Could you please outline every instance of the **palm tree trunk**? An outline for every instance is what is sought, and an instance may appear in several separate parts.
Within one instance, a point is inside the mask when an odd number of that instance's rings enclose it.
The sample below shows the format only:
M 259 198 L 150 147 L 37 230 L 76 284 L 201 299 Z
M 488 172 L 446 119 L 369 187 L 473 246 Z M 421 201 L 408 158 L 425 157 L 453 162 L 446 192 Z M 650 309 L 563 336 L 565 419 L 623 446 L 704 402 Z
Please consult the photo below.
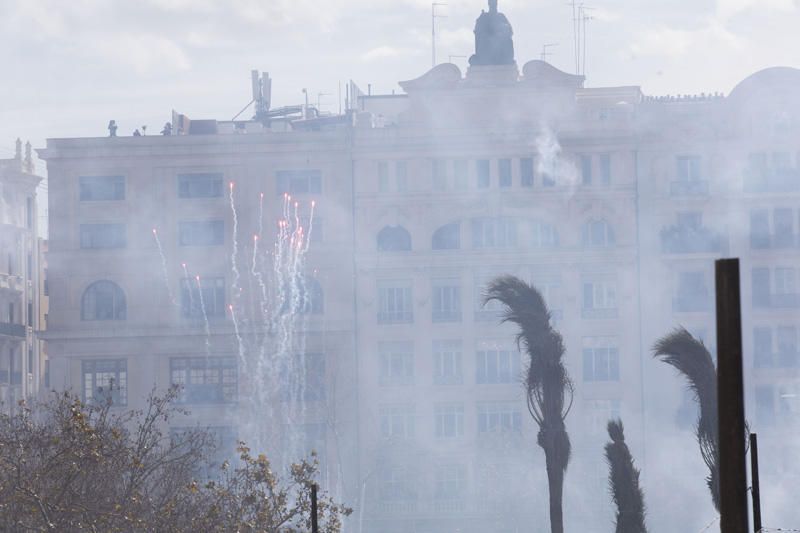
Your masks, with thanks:
M 564 480 L 563 463 L 563 459 L 558 458 L 559 450 L 545 448 L 546 471 L 547 471 L 549 494 L 549 509 L 550 515 L 551 533 L 563 533 L 563 484 Z

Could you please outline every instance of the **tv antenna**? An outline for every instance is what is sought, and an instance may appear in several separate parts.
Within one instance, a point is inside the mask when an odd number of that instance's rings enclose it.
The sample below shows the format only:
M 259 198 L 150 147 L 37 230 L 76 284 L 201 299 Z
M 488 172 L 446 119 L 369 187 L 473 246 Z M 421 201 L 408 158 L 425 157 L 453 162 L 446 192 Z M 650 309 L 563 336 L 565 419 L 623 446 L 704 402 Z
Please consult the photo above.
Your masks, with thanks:
M 432 51 L 432 67 L 436 67 L 436 18 L 448 18 L 443 15 L 438 15 L 436 12 L 436 8 L 440 6 L 445 6 L 449 5 L 445 3 L 433 2 L 431 5 L 431 19 Z
M 595 9 L 581 4 L 579 7 L 579 19 L 581 26 L 582 36 L 580 36 L 580 41 L 582 45 L 582 57 L 581 70 L 580 74 L 585 76 L 586 58 L 586 41 L 587 43 L 586 25 L 587 21 L 594 20 L 594 17 L 587 15 L 587 11 Z
M 553 53 L 548 51 L 550 50 L 549 49 L 559 45 L 557 44 L 559 43 L 547 43 L 542 46 L 542 50 L 541 55 L 540 57 L 542 61 L 547 62 L 547 57 L 553 55 Z

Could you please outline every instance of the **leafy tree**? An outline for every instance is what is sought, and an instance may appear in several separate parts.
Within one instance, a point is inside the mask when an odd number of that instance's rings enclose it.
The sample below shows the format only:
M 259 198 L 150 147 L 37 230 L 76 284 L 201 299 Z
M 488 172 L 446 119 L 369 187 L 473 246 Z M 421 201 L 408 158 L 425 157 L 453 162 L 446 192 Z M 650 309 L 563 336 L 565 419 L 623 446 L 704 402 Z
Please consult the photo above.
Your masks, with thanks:
M 611 440 L 605 445 L 605 456 L 608 463 L 610 472 L 609 476 L 612 499 L 617 507 L 616 522 L 616 533 L 646 533 L 644 496 L 639 484 L 639 471 L 635 466 L 632 456 L 624 438 L 624 428 L 621 420 L 610 420 L 608 424 L 608 433 Z
M 120 411 L 109 404 L 86 404 L 68 393 L 54 394 L 46 400 L 32 405 L 20 404 L 13 414 L 0 414 L 0 531 L 215 532 L 229 531 L 282 533 L 310 531 L 310 494 L 317 470 L 316 458 L 293 465 L 285 478 L 275 473 L 264 455 L 253 456 L 244 443 L 239 443 L 237 462 L 214 464 L 215 438 L 203 428 L 171 433 L 167 428 L 176 415 L 185 413 L 173 405 L 177 390 L 173 388 L 164 396 L 151 395 L 143 411 Z M 324 533 L 337 533 L 341 527 L 340 517 L 351 512 L 322 494 L 319 503 L 320 527 Z
M 537 443 L 544 450 L 548 480 L 551 533 L 563 533 L 563 483 L 571 452 L 571 446 L 565 426 L 565 419 L 571 407 L 573 395 L 573 386 L 563 362 L 564 347 L 561 335 L 551 326 L 549 311 L 541 294 L 531 285 L 513 276 L 502 276 L 489 283 L 485 302 L 498 301 L 507 307 L 502 322 L 512 322 L 520 327 L 516 342 L 528 355 L 529 363 L 524 383 L 529 411 L 539 428 Z
M 679 327 L 656 342 L 654 349 L 655 356 L 676 369 L 683 375 L 694 395 L 699 407 L 699 416 L 695 428 L 695 434 L 703 460 L 709 471 L 706 481 L 716 510 L 720 511 L 719 495 L 719 469 L 717 389 L 717 376 L 715 364 L 709 352 L 703 343 L 695 338 L 683 327 Z

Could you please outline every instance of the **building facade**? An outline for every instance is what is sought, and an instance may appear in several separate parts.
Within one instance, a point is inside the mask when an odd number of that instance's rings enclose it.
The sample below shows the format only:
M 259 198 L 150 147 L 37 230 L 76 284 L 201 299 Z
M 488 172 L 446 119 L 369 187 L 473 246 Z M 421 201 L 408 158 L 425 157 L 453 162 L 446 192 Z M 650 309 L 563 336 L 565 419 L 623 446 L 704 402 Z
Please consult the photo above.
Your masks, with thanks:
M 799 297 L 796 257 L 800 230 L 800 70 L 767 69 L 743 81 L 728 96 L 648 97 L 637 87 L 586 88 L 583 78 L 561 72 L 543 61 L 530 61 L 519 70 L 516 64 L 474 65 L 463 75 L 455 65 L 442 64 L 415 80 L 401 83 L 406 95 L 360 98 L 345 116 L 302 118 L 278 133 L 267 122 L 203 123 L 204 128 L 164 137 L 50 140 L 40 156 L 47 161 L 50 180 L 49 309 L 48 327 L 51 385 L 122 406 L 140 407 L 149 390 L 179 384 L 195 422 L 219 429 L 222 435 L 254 435 L 244 428 L 287 394 L 254 406 L 250 401 L 270 388 L 249 365 L 279 353 L 301 356 L 301 409 L 281 422 L 264 414 L 264 426 L 291 426 L 302 451 L 319 450 L 328 487 L 356 509 L 349 526 L 360 532 L 523 531 L 548 518 L 544 465 L 520 381 L 526 364 L 514 341 L 515 329 L 499 323 L 501 308 L 482 302 L 487 281 L 509 273 L 533 282 L 543 293 L 566 343 L 566 361 L 576 389 L 567 423 L 575 450 L 564 490 L 568 528 L 587 531 L 613 521 L 602 450 L 608 418 L 622 417 L 629 444 L 642 468 L 651 520 L 689 531 L 713 519 L 691 431 L 696 411 L 680 380 L 651 354 L 654 341 L 681 324 L 714 349 L 713 259 L 731 255 L 742 259 L 748 417 L 774 461 L 766 469 L 774 478 L 798 480 L 791 434 L 797 423 Z M 288 223 L 306 246 L 299 269 L 300 288 L 262 285 L 269 265 L 280 279 L 281 238 Z M 301 294 L 290 341 L 279 348 L 282 323 L 268 309 L 289 294 Z M 272 368 L 278 386 L 292 377 Z M 676 462 L 675 446 L 688 450 Z
M 37 216 L 36 190 L 42 178 L 35 174 L 30 143 L 26 144 L 24 156 L 21 140 L 17 140 L 15 158 L 0 161 L 0 405 L 5 412 L 10 412 L 21 401 L 38 392 L 43 383 L 46 365 L 45 354 L 39 334 L 43 326 L 39 313 L 41 292 L 39 285 L 39 244 Z

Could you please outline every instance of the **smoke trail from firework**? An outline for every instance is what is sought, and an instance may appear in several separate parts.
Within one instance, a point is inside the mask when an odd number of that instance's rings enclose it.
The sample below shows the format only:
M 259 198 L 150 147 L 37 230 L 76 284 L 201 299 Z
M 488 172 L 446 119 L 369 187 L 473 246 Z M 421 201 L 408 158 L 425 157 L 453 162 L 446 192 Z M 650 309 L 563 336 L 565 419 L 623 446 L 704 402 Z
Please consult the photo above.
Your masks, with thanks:
M 233 227 L 232 235 L 233 241 L 231 260 L 233 273 L 232 288 L 232 293 L 237 297 L 239 296 L 238 285 L 240 276 L 237 265 L 238 243 L 238 217 L 234 201 L 234 182 L 229 182 L 229 191 L 230 205 L 232 213 Z
M 211 333 L 210 329 L 210 325 L 208 317 L 204 300 L 200 277 L 199 275 L 195 277 L 198 290 L 200 304 L 205 326 L 206 340 L 205 342 L 206 346 L 207 355 L 210 355 L 210 337 Z
M 242 372 L 245 376 L 248 374 L 248 363 L 247 359 L 245 355 L 245 351 L 242 337 L 240 333 L 239 325 L 237 320 L 233 304 L 229 304 L 228 308 L 231 314 L 232 320 L 234 326 L 234 330 L 238 345 L 239 357 L 242 364 L 243 365 Z
M 177 303 L 170 286 L 166 258 L 156 229 L 153 227 L 152 232 L 160 255 L 162 266 L 162 271 L 164 280 L 168 293 L 170 300 L 173 305 L 177 305 Z
M 189 302 L 188 300 L 189 307 L 188 312 L 191 313 L 191 310 L 194 309 L 194 305 L 193 292 L 191 288 L 191 278 L 189 275 L 186 263 L 182 263 L 182 267 L 186 282 L 187 289 Z

